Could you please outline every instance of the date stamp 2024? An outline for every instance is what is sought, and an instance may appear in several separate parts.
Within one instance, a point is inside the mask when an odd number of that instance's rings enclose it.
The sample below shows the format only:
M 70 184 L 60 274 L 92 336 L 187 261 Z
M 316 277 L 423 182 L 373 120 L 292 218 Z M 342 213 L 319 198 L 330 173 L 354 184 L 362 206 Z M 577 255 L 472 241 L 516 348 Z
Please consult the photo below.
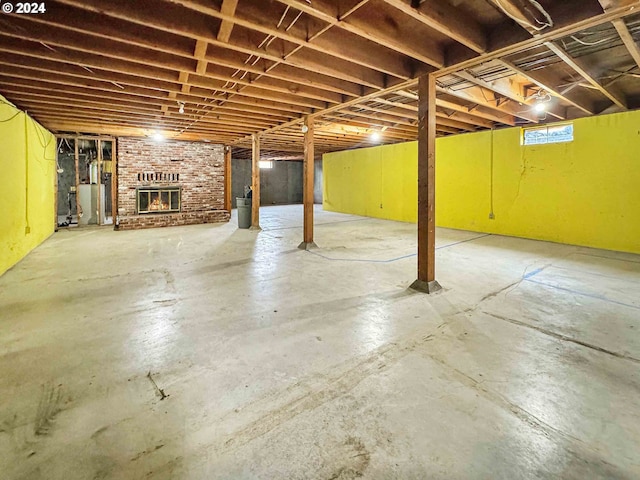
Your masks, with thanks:
M 13 13 L 18 14 L 42 14 L 46 13 L 46 4 L 43 2 L 2 2 L 0 9 L 2 13 L 9 14 Z

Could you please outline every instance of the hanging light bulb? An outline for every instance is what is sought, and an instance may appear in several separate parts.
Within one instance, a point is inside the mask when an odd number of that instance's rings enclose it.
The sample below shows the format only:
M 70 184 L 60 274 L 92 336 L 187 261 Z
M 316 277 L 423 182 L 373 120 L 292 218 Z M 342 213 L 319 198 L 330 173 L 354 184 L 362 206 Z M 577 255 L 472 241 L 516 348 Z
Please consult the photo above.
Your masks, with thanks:
M 184 102 L 180 102 L 178 101 L 179 108 L 179 112 L 180 114 L 184 114 L 185 112 L 185 104 Z

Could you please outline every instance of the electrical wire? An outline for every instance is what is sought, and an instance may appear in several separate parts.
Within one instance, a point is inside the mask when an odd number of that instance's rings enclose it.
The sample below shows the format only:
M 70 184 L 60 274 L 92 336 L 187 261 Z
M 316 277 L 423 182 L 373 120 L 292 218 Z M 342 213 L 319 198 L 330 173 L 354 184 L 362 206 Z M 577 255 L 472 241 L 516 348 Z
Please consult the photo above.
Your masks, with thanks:
M 500 0 L 494 0 L 495 4 L 502 10 L 504 14 L 515 21 L 519 24 L 537 31 L 540 31 L 548 27 L 551 28 L 554 26 L 553 20 L 547 11 L 535 0 L 529 0 L 529 3 L 533 6 L 546 18 L 546 22 L 542 22 L 536 18 L 535 21 L 540 25 L 537 26 L 528 21 L 524 20 L 513 15 L 504 7 Z
M 597 41 L 593 42 L 587 42 L 580 39 L 575 36 L 572 35 L 570 38 L 584 46 L 594 46 L 602 44 L 612 40 L 616 38 L 617 37 L 607 37 Z

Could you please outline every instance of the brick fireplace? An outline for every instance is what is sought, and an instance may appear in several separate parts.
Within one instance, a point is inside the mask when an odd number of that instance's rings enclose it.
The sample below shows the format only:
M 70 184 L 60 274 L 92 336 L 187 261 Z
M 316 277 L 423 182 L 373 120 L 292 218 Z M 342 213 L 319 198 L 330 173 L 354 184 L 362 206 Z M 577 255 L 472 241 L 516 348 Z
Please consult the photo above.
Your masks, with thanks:
M 230 212 L 224 209 L 224 150 L 222 145 L 194 142 L 172 141 L 156 142 L 146 138 L 119 137 L 118 142 L 117 198 L 118 214 L 115 227 L 120 230 L 206 223 L 229 222 Z

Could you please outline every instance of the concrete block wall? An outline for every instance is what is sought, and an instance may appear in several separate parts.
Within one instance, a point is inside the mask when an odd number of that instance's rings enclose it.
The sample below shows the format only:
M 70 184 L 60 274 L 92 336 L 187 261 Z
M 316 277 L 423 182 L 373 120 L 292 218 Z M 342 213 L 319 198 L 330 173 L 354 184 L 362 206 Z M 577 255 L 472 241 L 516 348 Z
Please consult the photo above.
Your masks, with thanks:
M 303 200 L 303 161 L 274 161 L 273 168 L 261 170 L 261 205 L 301 204 Z M 232 207 L 236 209 L 236 197 L 243 197 L 244 185 L 250 185 L 252 181 L 252 161 L 245 159 L 232 159 Z M 315 161 L 314 198 L 315 203 L 322 204 L 322 160 Z
M 116 229 L 130 229 L 205 223 L 224 222 L 229 220 L 230 214 L 224 208 L 224 147 L 220 145 L 197 142 L 171 141 L 157 142 L 147 138 L 119 137 L 117 150 L 118 160 L 117 166 L 118 178 L 118 216 L 116 222 Z M 140 187 L 181 187 L 181 213 L 161 213 L 137 214 L 136 190 Z

